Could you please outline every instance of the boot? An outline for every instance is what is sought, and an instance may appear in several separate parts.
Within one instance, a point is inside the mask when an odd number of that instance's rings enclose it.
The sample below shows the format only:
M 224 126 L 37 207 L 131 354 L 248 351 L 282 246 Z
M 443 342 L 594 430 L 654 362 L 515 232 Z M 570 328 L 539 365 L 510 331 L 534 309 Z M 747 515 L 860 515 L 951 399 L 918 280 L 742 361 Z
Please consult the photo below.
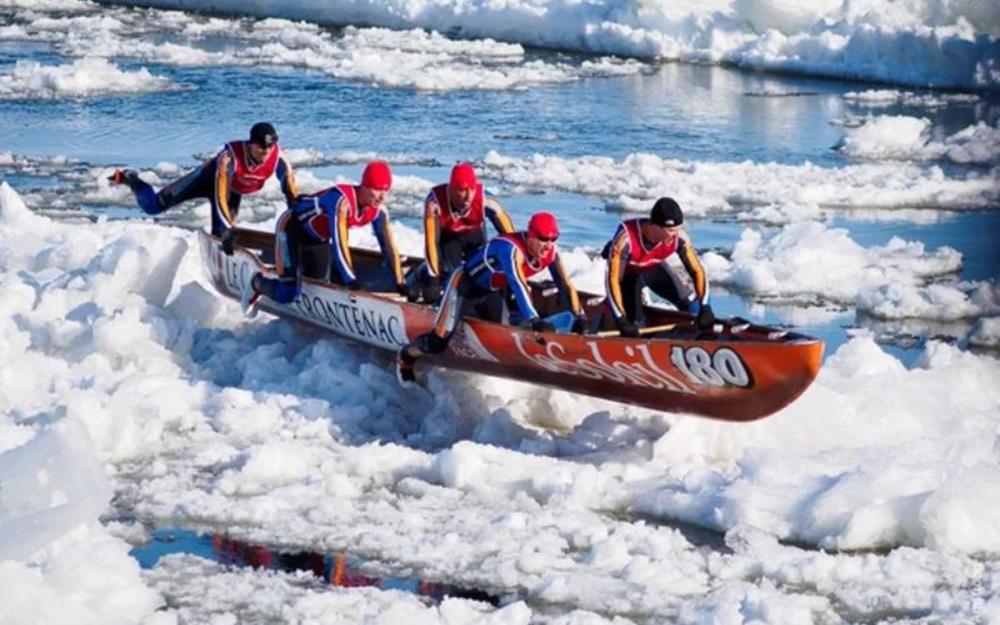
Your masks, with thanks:
M 261 295 L 256 286 L 256 281 L 259 274 L 255 274 L 251 280 L 244 287 L 241 293 L 240 303 L 242 312 L 247 319 L 252 319 L 256 318 L 259 312 L 259 304 Z

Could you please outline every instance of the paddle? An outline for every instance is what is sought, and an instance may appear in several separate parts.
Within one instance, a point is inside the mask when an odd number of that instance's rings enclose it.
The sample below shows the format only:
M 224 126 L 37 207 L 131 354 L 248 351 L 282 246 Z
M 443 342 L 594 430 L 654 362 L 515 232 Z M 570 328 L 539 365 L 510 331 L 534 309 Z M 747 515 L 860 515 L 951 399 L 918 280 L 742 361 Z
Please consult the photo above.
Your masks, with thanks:
M 751 326 L 751 323 L 737 317 L 729 320 L 717 320 L 710 328 L 702 330 L 704 332 L 711 332 L 715 334 L 720 334 L 727 332 L 734 335 L 742 332 Z M 694 326 L 695 318 L 688 320 L 683 320 L 667 324 L 645 327 L 639 329 L 640 336 L 644 336 L 668 331 L 680 327 Z M 605 337 L 613 337 L 619 335 L 619 330 L 608 330 L 597 332 L 592 336 Z
M 684 321 L 640 328 L 639 331 L 640 336 L 668 331 L 680 326 L 685 326 L 693 324 L 693 320 L 689 321 Z M 607 330 L 595 333 L 593 336 L 602 337 L 612 337 L 620 335 L 618 330 Z

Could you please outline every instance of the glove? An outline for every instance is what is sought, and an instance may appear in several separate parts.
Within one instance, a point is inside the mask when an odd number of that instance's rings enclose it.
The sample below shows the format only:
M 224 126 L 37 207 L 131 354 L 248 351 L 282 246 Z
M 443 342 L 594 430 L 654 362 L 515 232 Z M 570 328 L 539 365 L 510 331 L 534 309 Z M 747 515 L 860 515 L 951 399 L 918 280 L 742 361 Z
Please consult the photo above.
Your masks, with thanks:
M 638 324 L 624 320 L 619 323 L 619 328 L 620 336 L 631 338 L 638 338 L 640 335 Z
M 228 256 L 232 256 L 234 252 L 234 247 L 236 240 L 236 233 L 234 229 L 230 228 L 223 233 L 221 237 L 221 246 L 223 253 Z
M 553 324 L 549 322 L 539 318 L 532 321 L 531 328 L 535 333 L 550 332 L 554 332 L 555 328 Z
M 425 303 L 430 304 L 436 304 L 442 295 L 442 289 L 439 281 L 435 279 L 423 286 L 422 295 Z
M 551 323 L 540 318 L 535 318 L 522 321 L 518 326 L 525 329 L 530 329 L 536 333 L 545 332 L 554 332 L 555 328 Z
M 405 282 L 396 284 L 396 292 L 401 295 L 408 297 L 411 291 L 411 289 Z
M 348 282 L 345 286 L 350 290 L 354 291 L 359 290 L 363 290 L 364 286 L 360 280 L 355 279 L 355 280 Z
M 571 332 L 578 334 L 587 334 L 589 330 L 588 323 L 588 319 L 584 316 L 577 316 L 574 321 L 571 328 Z
M 710 329 L 714 324 L 716 319 L 712 310 L 711 306 L 706 304 L 701 306 L 701 307 L 697 314 L 696 321 L 697 327 L 702 330 Z
M 404 284 L 405 291 L 400 291 L 406 298 L 408 302 L 413 303 L 418 302 L 420 298 L 421 294 L 421 290 L 418 284 L 408 285 Z

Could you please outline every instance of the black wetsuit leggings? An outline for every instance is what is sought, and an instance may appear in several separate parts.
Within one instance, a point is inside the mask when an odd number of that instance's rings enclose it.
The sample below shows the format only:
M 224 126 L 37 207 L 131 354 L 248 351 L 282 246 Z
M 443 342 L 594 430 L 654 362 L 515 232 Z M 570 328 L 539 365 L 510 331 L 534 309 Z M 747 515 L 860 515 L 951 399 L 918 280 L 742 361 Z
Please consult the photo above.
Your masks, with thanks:
M 328 242 L 316 242 L 308 233 L 291 211 L 287 211 L 279 218 L 274 251 L 278 278 L 258 278 L 256 285 L 257 290 L 270 298 L 283 303 L 288 303 L 298 295 L 300 276 L 324 280 L 328 280 L 331 272 L 331 250 Z
M 480 229 L 460 234 L 442 234 L 439 243 L 439 267 L 441 276 L 446 276 L 463 264 L 465 260 L 486 243 L 484 231 Z
M 625 311 L 625 318 L 631 322 L 637 322 L 637 314 L 642 308 L 642 287 L 649 287 L 654 293 L 670 302 L 680 310 L 686 310 L 690 303 L 681 297 L 677 284 L 673 275 L 662 263 L 653 268 L 637 275 L 626 274 L 621 281 L 622 298 Z
M 439 274 L 436 278 L 429 275 L 426 263 L 417 267 L 414 274 L 418 282 L 424 286 L 440 289 L 443 281 L 458 267 L 462 266 L 465 260 L 486 243 L 485 233 L 483 229 L 479 229 L 461 234 L 441 233 L 438 244 Z
M 130 182 L 130 186 L 140 205 L 146 213 L 154 215 L 161 213 L 176 205 L 191 199 L 201 198 L 208 199 L 212 206 L 211 215 L 211 231 L 214 236 L 221 236 L 229 227 L 223 222 L 216 201 L 215 186 L 216 180 L 217 160 L 213 159 L 184 176 L 166 185 L 158 192 L 154 192 L 151 186 L 136 177 Z M 241 195 L 230 190 L 228 197 L 228 204 L 232 218 L 235 222 L 239 210 Z

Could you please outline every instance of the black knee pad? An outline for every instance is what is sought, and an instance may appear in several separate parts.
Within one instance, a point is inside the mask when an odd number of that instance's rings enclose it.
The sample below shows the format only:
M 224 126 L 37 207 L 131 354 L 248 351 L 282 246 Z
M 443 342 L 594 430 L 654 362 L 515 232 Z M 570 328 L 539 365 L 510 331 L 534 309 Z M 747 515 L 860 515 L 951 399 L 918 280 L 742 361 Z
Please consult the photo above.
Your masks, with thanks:
M 441 299 L 442 291 L 440 284 L 437 280 L 433 280 L 423 286 L 422 295 L 424 302 L 428 304 L 435 304 Z
M 419 348 L 424 352 L 430 354 L 437 354 L 443 352 L 448 346 L 448 339 L 444 339 L 433 332 L 423 335 L 419 338 Z

